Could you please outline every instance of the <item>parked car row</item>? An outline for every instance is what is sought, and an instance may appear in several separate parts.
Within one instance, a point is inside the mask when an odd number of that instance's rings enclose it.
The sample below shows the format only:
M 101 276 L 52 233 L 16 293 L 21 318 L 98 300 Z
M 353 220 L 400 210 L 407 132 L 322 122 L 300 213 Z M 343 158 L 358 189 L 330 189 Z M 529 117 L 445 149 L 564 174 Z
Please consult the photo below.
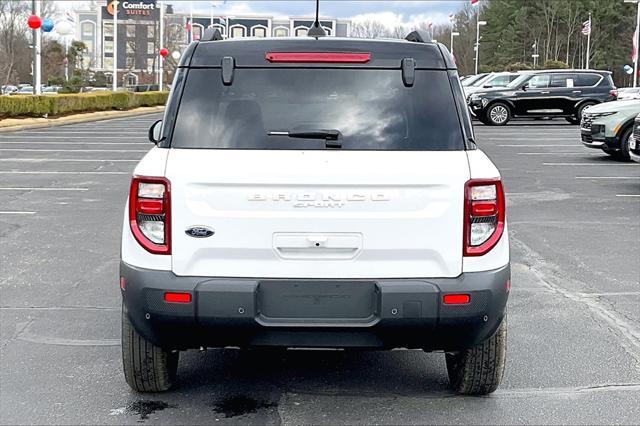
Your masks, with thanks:
M 488 77 L 473 76 L 463 80 L 463 86 L 467 83 L 464 90 L 468 95 L 467 102 L 472 114 L 483 123 L 489 125 L 506 125 L 511 119 L 516 117 L 545 118 L 561 117 L 573 124 L 579 124 L 583 111 L 589 107 L 604 102 L 617 100 L 618 93 L 609 71 L 591 70 L 573 70 L 561 69 L 557 70 L 524 71 L 517 73 L 499 73 L 501 78 L 494 81 L 501 83 L 515 74 L 514 78 L 503 87 L 497 87 L 499 84 L 488 84 L 493 87 L 485 87 L 483 83 Z
M 11 85 L 1 86 L 1 95 L 28 95 L 33 94 L 33 86 L 28 84 L 22 84 L 18 86 Z M 62 87 L 63 86 L 54 86 L 56 85 L 49 86 L 41 85 L 41 93 L 44 95 L 49 95 L 58 94 Z

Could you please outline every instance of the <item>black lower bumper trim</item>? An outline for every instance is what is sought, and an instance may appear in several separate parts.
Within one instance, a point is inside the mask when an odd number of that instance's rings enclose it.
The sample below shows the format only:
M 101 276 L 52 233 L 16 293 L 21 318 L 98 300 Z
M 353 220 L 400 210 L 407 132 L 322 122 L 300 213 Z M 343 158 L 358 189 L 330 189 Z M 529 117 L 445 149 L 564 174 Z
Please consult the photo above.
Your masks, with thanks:
M 471 346 L 489 337 L 495 330 L 504 316 L 508 294 L 506 283 L 510 278 L 509 266 L 486 272 L 465 273 L 455 278 L 423 279 L 373 279 L 335 280 L 180 277 L 171 272 L 142 269 L 121 263 L 120 271 L 126 283 L 123 293 L 124 307 L 133 325 L 142 336 L 162 347 L 177 349 L 235 346 L 334 347 L 387 348 L 403 347 L 431 350 L 450 350 Z M 464 293 L 470 295 L 470 303 L 463 305 L 443 305 L 441 296 L 447 293 Z M 191 293 L 191 303 L 168 303 L 163 300 L 166 291 Z

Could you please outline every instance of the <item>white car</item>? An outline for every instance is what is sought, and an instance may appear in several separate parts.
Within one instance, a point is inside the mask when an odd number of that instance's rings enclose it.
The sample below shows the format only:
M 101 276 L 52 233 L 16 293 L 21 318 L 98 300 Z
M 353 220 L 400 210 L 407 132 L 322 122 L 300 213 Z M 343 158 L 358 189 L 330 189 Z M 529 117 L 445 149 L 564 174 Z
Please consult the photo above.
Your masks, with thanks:
M 415 348 L 444 352 L 452 388 L 460 394 L 488 394 L 498 387 L 504 371 L 506 348 L 506 305 L 510 287 L 510 264 L 504 193 L 499 171 L 476 144 L 455 66 L 444 46 L 427 41 L 419 31 L 400 41 L 321 38 L 219 40 L 208 30 L 200 41 L 193 42 L 182 57 L 163 119 L 152 126 L 149 138 L 157 144 L 136 166 L 123 219 L 120 280 L 123 299 L 122 350 L 126 380 L 133 389 L 144 392 L 167 390 L 175 381 L 179 351 L 199 347 L 365 348 L 370 349 Z
M 516 72 L 501 72 L 497 73 L 491 73 L 471 84 L 463 87 L 465 98 L 468 100 L 471 95 L 477 92 L 490 88 L 496 88 L 505 87 L 519 76 L 520 74 Z

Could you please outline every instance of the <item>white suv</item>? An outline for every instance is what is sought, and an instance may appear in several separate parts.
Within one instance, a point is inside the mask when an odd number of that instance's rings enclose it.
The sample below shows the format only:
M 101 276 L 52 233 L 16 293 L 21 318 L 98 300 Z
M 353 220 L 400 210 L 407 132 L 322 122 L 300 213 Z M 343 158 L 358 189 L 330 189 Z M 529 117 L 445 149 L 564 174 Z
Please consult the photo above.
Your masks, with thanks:
M 510 286 L 509 250 L 503 188 L 498 170 L 476 144 L 455 66 L 445 46 L 425 41 L 418 31 L 399 41 L 323 38 L 217 40 L 208 30 L 203 39 L 192 43 L 182 57 L 164 117 L 149 130 L 156 145 L 136 166 L 124 219 L 120 282 L 123 298 L 122 346 L 126 381 L 135 391 L 165 391 L 175 382 L 179 351 L 199 347 L 249 347 L 418 348 L 428 351 L 444 351 L 453 390 L 463 394 L 488 394 L 497 388 L 504 370 L 506 343 L 506 304 Z

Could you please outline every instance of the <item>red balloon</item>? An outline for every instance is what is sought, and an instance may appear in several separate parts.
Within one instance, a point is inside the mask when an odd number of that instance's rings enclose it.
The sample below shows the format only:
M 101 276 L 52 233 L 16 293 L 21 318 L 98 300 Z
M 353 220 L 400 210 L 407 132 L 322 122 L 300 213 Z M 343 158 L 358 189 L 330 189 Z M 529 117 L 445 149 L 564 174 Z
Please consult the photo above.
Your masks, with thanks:
M 41 20 L 38 16 L 34 15 L 30 15 L 32 16 L 29 16 L 27 21 L 28 25 L 31 29 L 37 29 L 41 27 Z
M 159 51 L 159 53 L 163 58 L 167 56 L 169 52 L 168 51 L 166 48 L 161 48 Z

